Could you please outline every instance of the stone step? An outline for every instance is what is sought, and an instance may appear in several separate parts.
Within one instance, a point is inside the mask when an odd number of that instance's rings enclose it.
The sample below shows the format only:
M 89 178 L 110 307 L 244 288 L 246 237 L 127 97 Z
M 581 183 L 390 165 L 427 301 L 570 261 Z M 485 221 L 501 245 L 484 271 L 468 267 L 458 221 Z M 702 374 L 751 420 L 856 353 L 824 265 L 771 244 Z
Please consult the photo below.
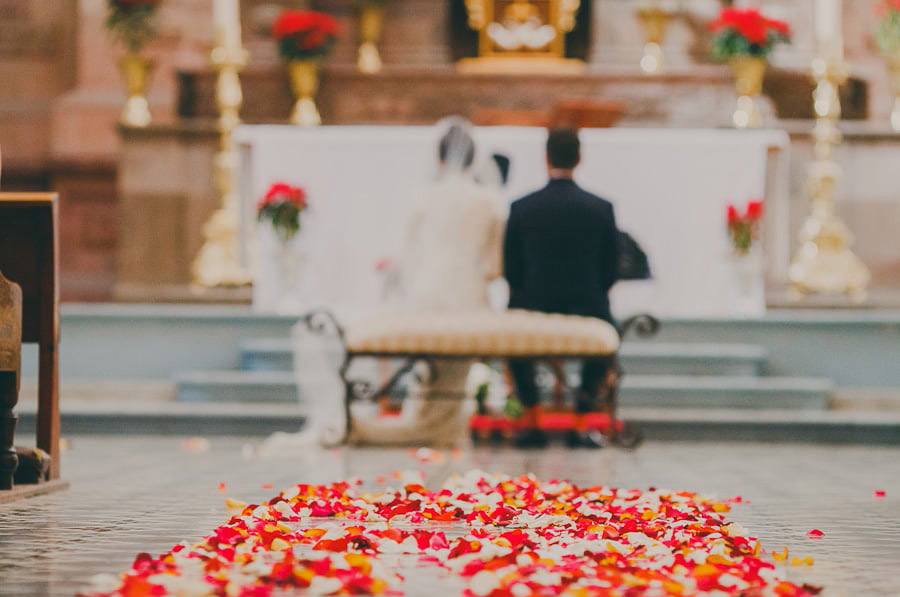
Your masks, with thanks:
M 688 343 L 625 343 L 622 348 L 623 367 L 631 374 L 655 374 L 755 376 L 761 373 L 767 358 L 766 350 L 759 346 L 742 344 Z M 290 339 L 250 339 L 240 344 L 242 369 L 257 371 L 291 371 L 293 366 L 293 349 Z
M 293 367 L 293 344 L 291 339 L 273 338 L 248 339 L 240 343 L 241 367 L 246 370 L 269 371 L 291 371 Z
M 643 375 L 663 375 L 668 374 L 693 375 L 758 376 L 763 372 L 767 359 L 767 352 L 763 347 L 749 344 L 681 343 L 647 343 L 624 343 L 621 352 L 623 366 L 628 374 Z
M 627 375 L 624 380 L 620 394 L 622 406 L 665 408 L 717 408 L 740 409 L 802 409 L 823 410 L 829 407 L 829 398 L 835 387 L 829 380 L 816 378 L 720 376 L 632 375 Z
M 61 403 L 61 426 L 63 435 L 84 434 L 117 435 L 143 434 L 148 435 L 212 436 L 264 436 L 276 432 L 297 432 L 305 422 L 302 406 L 297 404 L 264 404 L 160 401 L 140 400 L 63 399 Z M 36 421 L 36 403 L 30 402 L 18 406 L 19 419 L 18 432 L 20 438 L 34 432 Z
M 835 443 L 877 445 L 900 445 L 900 412 L 809 411 L 721 409 L 624 408 L 621 414 L 625 420 L 640 427 L 648 441 L 730 441 Z M 275 432 L 296 432 L 304 425 L 302 406 L 282 404 L 231 404 L 72 399 L 61 401 L 62 434 L 66 436 L 90 434 L 123 435 L 145 434 L 183 436 L 266 436 Z M 28 402 L 19 406 L 18 436 L 24 438 L 35 431 L 35 403 Z
M 178 375 L 175 379 L 177 400 L 181 402 L 238 403 L 298 403 L 299 397 L 293 373 L 289 372 L 272 371 L 211 370 L 213 371 L 193 371 Z
M 621 418 L 641 428 L 646 439 L 654 441 L 769 442 L 827 444 L 900 445 L 900 412 L 864 412 L 799 410 L 693 409 L 623 408 Z
M 759 378 L 740 376 L 682 376 L 630 375 L 625 378 L 621 393 L 621 403 L 625 406 L 693 408 L 800 409 L 826 409 L 833 385 L 827 380 L 800 378 Z M 276 371 L 199 371 L 187 373 L 176 379 L 178 400 L 184 402 L 212 402 L 293 403 L 298 401 L 298 394 L 292 373 Z

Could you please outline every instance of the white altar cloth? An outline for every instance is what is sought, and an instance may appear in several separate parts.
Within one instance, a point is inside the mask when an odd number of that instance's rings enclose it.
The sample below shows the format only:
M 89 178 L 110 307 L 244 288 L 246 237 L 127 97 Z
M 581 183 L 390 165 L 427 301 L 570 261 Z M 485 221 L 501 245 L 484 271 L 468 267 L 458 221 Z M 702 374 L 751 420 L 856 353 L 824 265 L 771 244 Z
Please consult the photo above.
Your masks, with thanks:
M 273 237 L 255 224 L 255 203 L 272 182 L 283 181 L 306 188 L 310 207 L 302 216 L 302 229 L 291 250 L 296 256 L 295 308 L 327 307 L 340 311 L 359 311 L 378 305 L 382 285 L 374 264 L 381 258 L 397 256 L 415 192 L 435 174 L 437 130 L 431 127 L 397 126 L 330 126 L 311 128 L 267 126 L 240 126 L 236 134 L 241 153 L 240 186 L 242 256 L 255 273 L 254 306 L 263 312 L 281 309 L 285 272 L 279 266 Z M 725 205 L 765 197 L 768 211 L 781 210 L 785 203 L 788 137 L 783 131 L 754 131 L 614 128 L 582 131 L 583 160 L 575 178 L 585 188 L 614 202 L 620 228 L 632 234 L 650 256 L 654 281 L 619 283 L 613 293 L 613 311 L 620 318 L 641 310 L 661 316 L 702 317 L 748 315 L 746 303 L 737 312 L 735 276 L 725 226 Z M 510 201 L 546 184 L 543 129 L 519 127 L 484 127 L 474 131 L 480 150 L 506 154 L 513 162 L 505 198 Z M 763 312 L 765 302 L 760 294 L 750 311 Z

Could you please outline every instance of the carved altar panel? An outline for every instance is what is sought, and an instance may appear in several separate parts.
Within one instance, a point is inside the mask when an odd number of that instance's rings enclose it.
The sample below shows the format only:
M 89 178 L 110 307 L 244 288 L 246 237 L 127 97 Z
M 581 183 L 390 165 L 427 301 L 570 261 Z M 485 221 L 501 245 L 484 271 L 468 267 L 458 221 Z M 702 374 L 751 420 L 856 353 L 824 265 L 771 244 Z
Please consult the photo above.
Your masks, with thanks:
M 479 32 L 479 58 L 511 57 L 516 58 L 563 58 L 565 54 L 565 37 L 575 26 L 577 13 L 582 0 L 465 0 L 469 26 Z

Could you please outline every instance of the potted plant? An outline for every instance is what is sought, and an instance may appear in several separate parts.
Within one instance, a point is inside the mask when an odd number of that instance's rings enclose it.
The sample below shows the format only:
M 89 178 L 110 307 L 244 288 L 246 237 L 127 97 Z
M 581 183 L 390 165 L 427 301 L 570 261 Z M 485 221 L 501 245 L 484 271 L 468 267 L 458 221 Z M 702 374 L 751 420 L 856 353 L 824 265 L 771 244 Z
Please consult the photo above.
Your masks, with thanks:
M 156 36 L 156 15 L 162 0 L 107 0 L 107 13 L 106 26 L 116 40 L 125 46 L 126 52 L 119 62 L 120 69 L 125 83 L 127 98 L 120 120 L 125 126 L 142 127 L 147 126 L 151 121 L 151 115 L 146 97 L 146 92 L 152 67 L 151 61 L 140 54 L 146 44 Z
M 878 22 L 874 37 L 879 48 L 887 61 L 891 77 L 895 99 L 891 117 L 891 123 L 894 131 L 900 131 L 900 0 L 882 0 L 877 6 Z
M 307 193 L 303 188 L 282 182 L 276 182 L 270 186 L 266 193 L 257 202 L 257 220 L 261 225 L 265 225 L 259 237 L 259 256 L 263 261 L 259 264 L 260 270 L 265 270 L 277 277 L 276 292 L 271 306 L 281 312 L 295 312 L 299 307 L 299 294 L 297 283 L 302 266 L 303 256 L 294 242 L 301 228 L 301 214 L 308 208 Z
M 728 205 L 726 211 L 726 225 L 731 247 L 732 270 L 734 275 L 735 310 L 740 313 L 749 315 L 758 314 L 765 304 L 762 262 L 758 251 L 754 250 L 759 237 L 764 208 L 762 200 L 752 200 L 747 202 L 743 212 L 733 205 Z
M 280 55 L 288 66 L 291 85 L 296 101 L 291 117 L 291 122 L 304 126 L 315 126 L 322 122 L 314 100 L 318 87 L 320 63 L 332 48 L 339 32 L 339 26 L 337 20 L 327 13 L 304 10 L 285 10 L 276 20 L 273 26 L 273 36 L 277 41 Z
M 257 205 L 257 218 L 259 222 L 269 222 L 278 239 L 283 243 L 288 243 L 296 236 L 300 229 L 300 215 L 307 207 L 307 195 L 304 189 L 281 182 L 271 184 L 268 191 L 259 201 Z
M 738 96 L 738 106 L 733 116 L 734 125 L 739 128 L 755 128 L 762 125 L 762 117 L 756 101 L 762 93 L 763 81 L 769 55 L 778 44 L 790 42 L 791 36 L 790 26 L 786 22 L 768 18 L 755 8 L 737 8 L 729 7 L 723 9 L 715 20 L 710 23 L 713 36 L 711 43 L 712 54 L 715 59 L 729 63 L 734 73 L 736 89 Z

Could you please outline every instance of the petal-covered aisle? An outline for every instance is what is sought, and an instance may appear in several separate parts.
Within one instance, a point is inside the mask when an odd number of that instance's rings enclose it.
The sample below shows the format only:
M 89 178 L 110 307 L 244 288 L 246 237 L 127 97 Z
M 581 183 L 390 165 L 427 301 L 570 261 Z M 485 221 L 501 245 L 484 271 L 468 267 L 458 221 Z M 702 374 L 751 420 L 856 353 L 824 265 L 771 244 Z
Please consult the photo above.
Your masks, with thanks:
M 691 489 L 716 499 L 706 502 L 696 496 L 681 505 L 692 517 L 709 515 L 747 528 L 736 535 L 760 537 L 760 559 L 775 566 L 775 575 L 799 586 L 808 584 L 825 587 L 822 596 L 900 594 L 900 583 L 895 574 L 900 558 L 900 451 L 894 448 L 736 443 L 647 443 L 637 451 L 572 452 L 556 448 L 531 453 L 482 449 L 459 453 L 415 454 L 402 450 L 340 450 L 320 452 L 287 449 L 270 455 L 259 453 L 259 439 L 212 438 L 208 441 L 150 437 L 72 437 L 63 460 L 72 488 L 66 492 L 0 508 L 0 597 L 68 597 L 91 590 L 91 579 L 101 574 L 115 584 L 141 551 L 157 556 L 184 542 L 181 552 L 218 534 L 213 532 L 248 504 L 265 504 L 284 487 L 293 492 L 296 482 L 327 486 L 339 479 L 364 478 L 365 484 L 346 488 L 360 495 L 416 483 L 435 490 L 469 470 L 503 471 L 517 478 L 529 470 L 539 479 L 568 478 L 585 491 L 593 485 L 643 489 L 636 503 L 658 513 L 664 488 Z M 463 522 L 409 521 L 412 513 L 395 515 L 388 530 L 385 521 L 340 520 L 322 516 L 298 522 L 278 521 L 270 531 L 272 539 L 309 532 L 295 549 L 295 561 L 331 559 L 331 566 L 349 571 L 367 561 L 387 588 L 402 590 L 409 597 L 462 594 L 463 590 L 490 587 L 496 579 L 489 574 L 461 576 L 462 567 L 480 573 L 477 555 L 462 554 L 449 558 L 460 537 L 471 533 L 478 544 L 492 543 L 482 555 L 528 536 L 516 550 L 546 551 L 550 559 L 557 558 L 552 543 L 579 527 L 552 527 L 557 536 L 535 538 L 533 531 L 544 523 L 513 524 L 505 527 L 476 527 Z M 379 554 L 346 560 L 341 553 L 313 549 L 323 539 L 342 541 L 354 526 L 365 527 L 360 535 L 378 544 Z M 615 523 L 604 522 L 600 546 L 635 544 L 633 537 L 612 538 L 610 526 L 657 524 L 669 516 L 626 523 L 619 512 Z M 285 555 L 285 550 L 274 550 L 269 572 Z M 309 589 L 282 589 L 275 594 L 310 594 Z M 731 512 L 715 512 L 714 503 L 730 505 Z M 265 567 L 247 570 L 251 582 Z M 413 470 L 412 477 L 397 478 L 401 470 Z M 615 499 L 623 502 L 628 494 L 620 491 Z M 359 553 L 359 541 L 347 546 Z M 582 545 L 577 536 L 564 539 Z M 743 503 L 727 502 L 740 495 Z
M 299 484 L 258 505 L 227 501 L 236 514 L 197 544 L 181 543 L 158 557 L 140 553 L 129 571 L 119 577 L 100 577 L 94 597 L 165 595 L 264 597 L 294 591 L 318 595 L 404 595 L 404 579 L 418 568 L 434 567 L 446 572 L 436 593 L 471 596 L 512 597 L 568 595 L 745 595 L 796 597 L 818 594 L 821 588 L 794 584 L 779 577 L 774 560 L 785 560 L 776 553 L 767 558 L 759 541 L 727 517 L 733 503 L 741 503 L 741 497 L 719 502 L 688 491 L 618 489 L 599 486 L 581 487 L 559 479 L 540 481 L 532 475 L 512 477 L 475 471 L 453 476 L 436 491 L 423 486 L 424 473 L 398 472 L 399 488 L 368 489 L 360 479 L 324 485 Z

